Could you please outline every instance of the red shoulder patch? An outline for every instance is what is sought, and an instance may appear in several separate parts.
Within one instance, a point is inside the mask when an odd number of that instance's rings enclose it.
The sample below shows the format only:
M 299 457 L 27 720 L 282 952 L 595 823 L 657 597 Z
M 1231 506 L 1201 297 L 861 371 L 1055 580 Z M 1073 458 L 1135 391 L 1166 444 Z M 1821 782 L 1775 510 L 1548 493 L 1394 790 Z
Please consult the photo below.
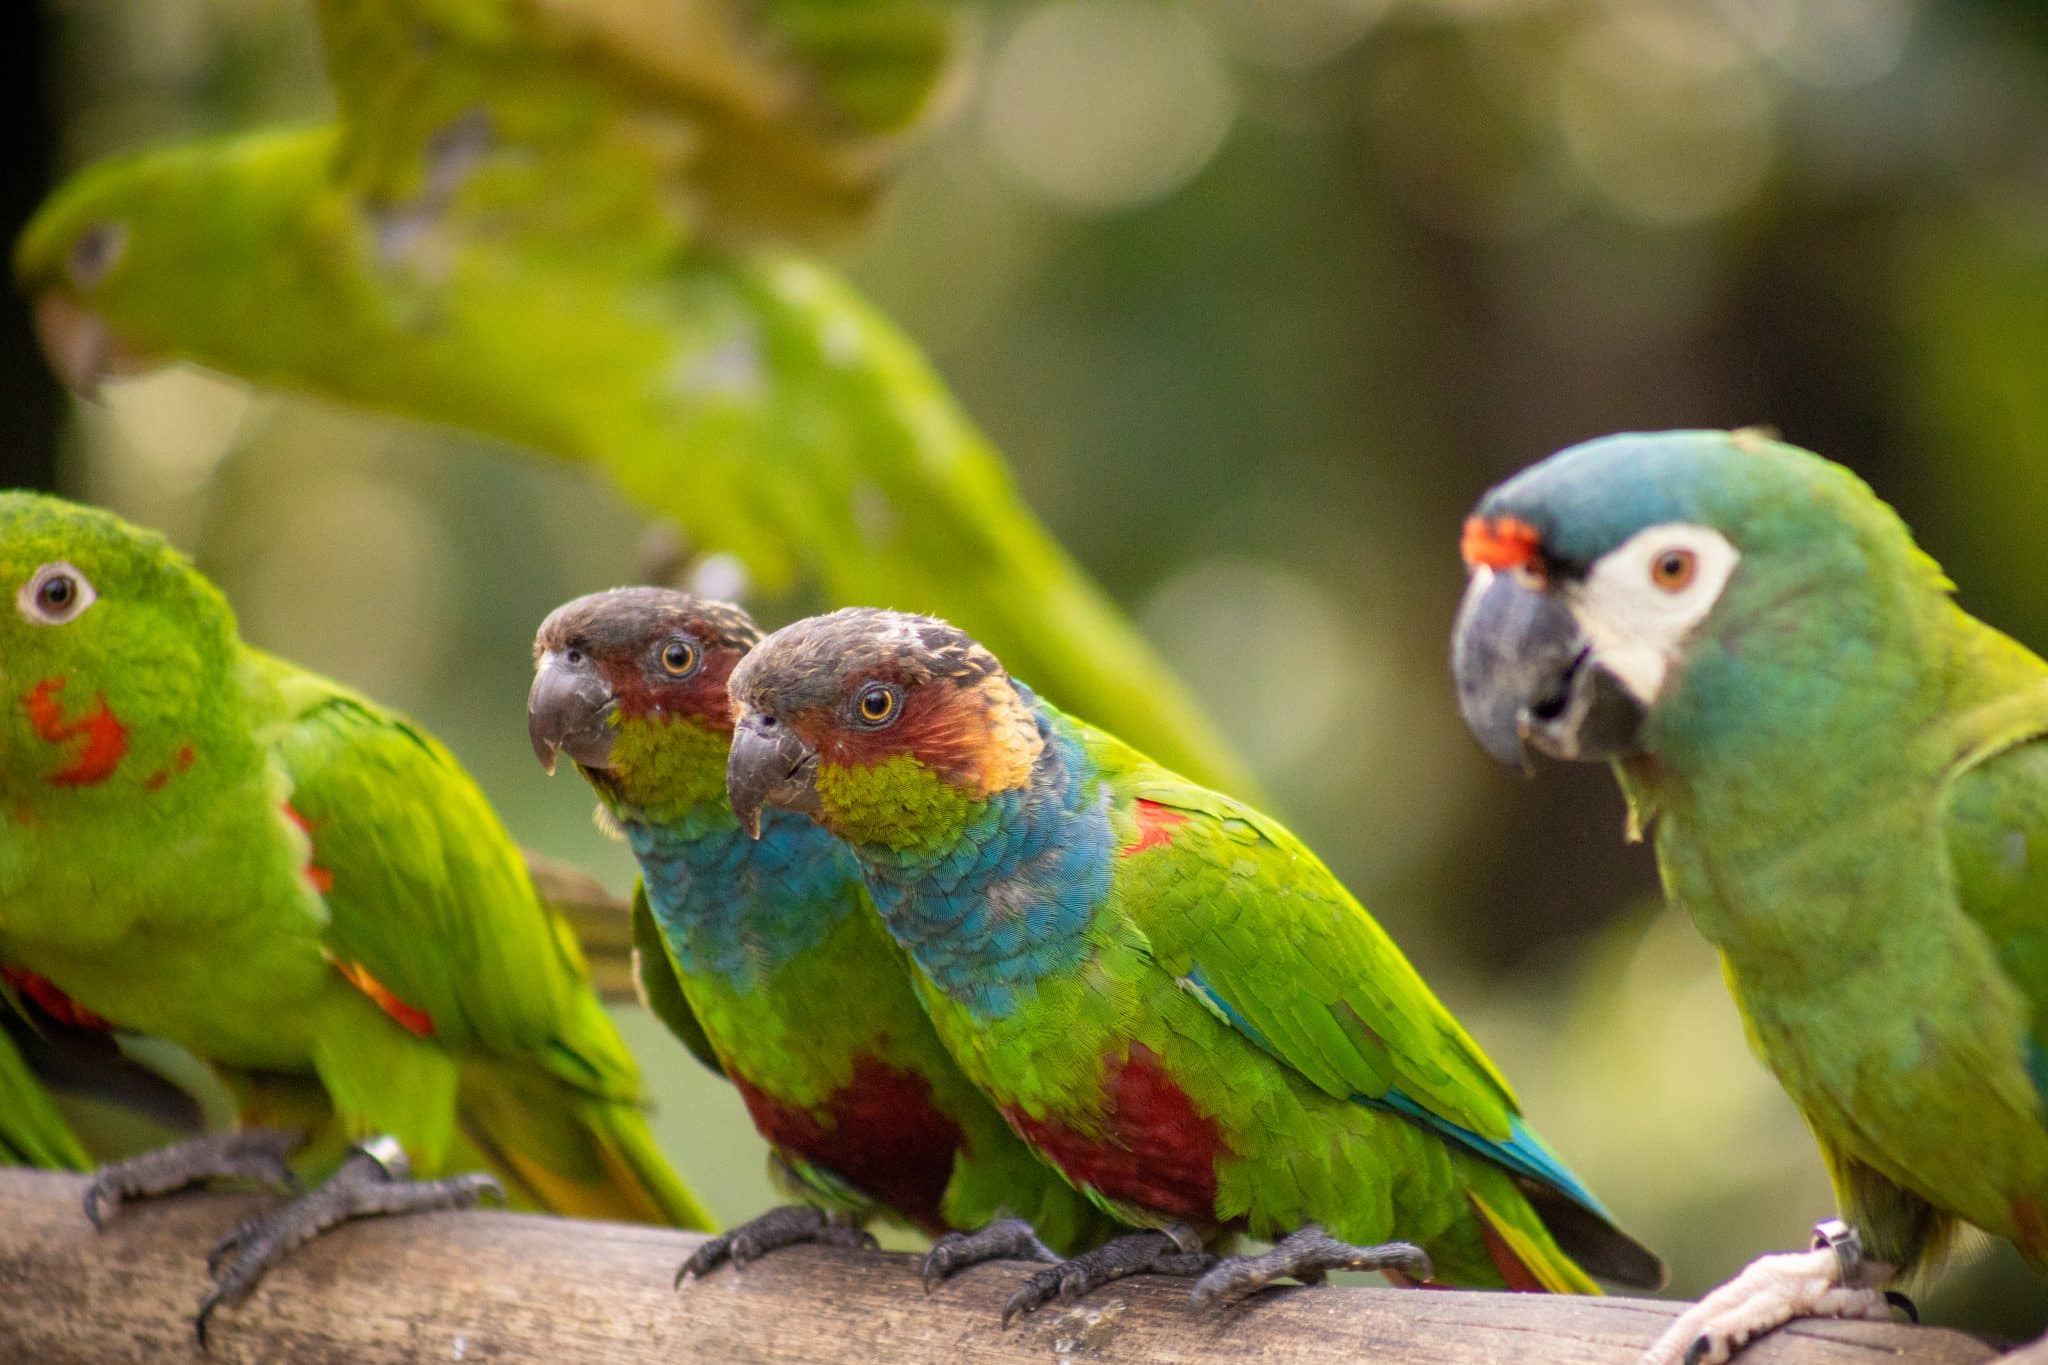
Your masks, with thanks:
M 192 745 L 186 743 L 177 750 L 170 764 L 151 773 L 145 782 L 145 789 L 152 794 L 161 791 L 173 776 L 188 771 L 195 759 L 195 751 Z
M 1139 832 L 1136 840 L 1122 849 L 1119 855 L 1127 857 L 1151 849 L 1169 846 L 1174 829 L 1188 822 L 1190 817 L 1187 813 L 1141 797 L 1133 803 L 1133 816 Z
M 1108 1198 L 1195 1223 L 1215 1223 L 1216 1161 L 1230 1152 L 1216 1121 L 1200 1112 L 1149 1047 L 1133 1043 L 1125 1060 L 1106 1066 L 1103 1087 L 1106 1129 L 1100 1136 L 1084 1134 L 1053 1119 L 1035 1119 L 1015 1106 L 1003 1110 L 1014 1128 L 1076 1184 L 1093 1188 Z
M 339 973 L 353 986 L 366 996 L 406 1031 L 422 1038 L 431 1038 L 436 1034 L 435 1025 L 428 1014 L 402 1000 L 359 963 L 348 962 L 338 958 L 330 958 Z
M 323 895 L 331 891 L 333 887 L 333 876 L 331 871 L 317 865 L 310 858 L 303 871 L 306 882 Z M 313 823 L 288 802 L 281 809 L 287 818 L 310 838 Z
M 57 697 L 69 681 L 61 676 L 40 680 L 23 698 L 23 705 L 38 738 L 47 744 L 58 745 L 82 738 L 86 741 L 73 763 L 45 779 L 52 786 L 87 786 L 97 784 L 112 775 L 128 752 L 129 740 L 127 731 L 110 708 L 103 694 L 97 697 L 94 706 L 75 718 L 67 718 Z
M 113 1026 L 105 1018 L 79 1004 L 45 978 L 16 965 L 0 965 L 0 978 L 34 1003 L 54 1020 L 69 1026 L 97 1032 L 109 1031 Z
M 927 1233 L 935 1235 L 948 1229 L 940 1208 L 957 1156 L 966 1143 L 959 1124 L 933 1103 L 929 1082 L 922 1076 L 864 1054 L 855 1064 L 851 1081 L 815 1113 L 781 1101 L 735 1071 L 729 1073 L 762 1137 L 877 1199 Z

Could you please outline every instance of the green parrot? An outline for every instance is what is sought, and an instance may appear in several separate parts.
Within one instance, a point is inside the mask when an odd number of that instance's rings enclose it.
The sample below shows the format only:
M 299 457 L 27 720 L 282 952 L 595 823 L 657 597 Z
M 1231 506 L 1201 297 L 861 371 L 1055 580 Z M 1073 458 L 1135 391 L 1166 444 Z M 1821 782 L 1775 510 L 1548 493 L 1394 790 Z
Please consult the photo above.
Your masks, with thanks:
M 685 1278 L 801 1240 L 859 1242 L 868 1219 L 883 1212 L 939 1239 L 927 1264 L 927 1281 L 996 1256 L 1048 1259 L 1107 1232 L 1107 1220 L 1019 1141 L 946 1053 L 912 990 L 909 965 L 874 913 L 851 854 L 807 817 L 774 811 L 756 841 L 742 831 L 724 790 L 731 724 L 726 678 L 761 633 L 737 606 L 652 587 L 619 589 L 575 599 L 553 612 L 538 630 L 528 733 L 549 772 L 565 754 L 600 795 L 602 818 L 625 837 L 638 861 L 653 944 L 640 958 L 643 993 L 661 1016 L 676 993 L 686 1002 L 684 1033 L 701 1033 L 716 1067 L 734 1083 L 803 1205 L 778 1209 L 703 1245 L 683 1268 Z
M 765 831 L 764 806 L 808 813 L 852 849 L 883 919 L 918 969 L 916 984 L 942 1042 L 1029 1145 L 1118 1220 L 1146 1228 L 1027 1280 L 1009 1312 L 1074 1295 L 1124 1273 L 1198 1273 L 1197 1302 L 1231 1300 L 1285 1274 L 1312 1281 L 1337 1268 L 1376 1269 L 1458 1285 L 1598 1293 L 1591 1273 L 1638 1285 L 1661 1283 L 1661 1263 L 1613 1226 L 1605 1210 L 1524 1123 L 1508 1085 L 1374 922 L 1309 850 L 1270 817 L 1187 780 L 1040 699 L 968 635 L 937 619 L 852 608 L 785 627 L 756 645 L 729 679 L 736 720 L 728 767 L 729 796 L 742 822 Z M 1282 1240 L 1271 1253 L 1210 1266 L 1199 1248 L 1220 1230 Z
M 472 1204 L 493 1193 L 557 1211 L 706 1227 L 707 1216 L 656 1150 L 643 1118 L 638 1072 L 587 983 L 573 937 L 540 903 L 516 849 L 469 778 L 431 736 L 356 694 L 242 644 L 223 596 L 160 539 L 102 512 L 36 494 L 0 493 L 0 690 L 0 960 L 43 1004 L 125 1033 L 167 1039 L 221 1069 L 249 1127 L 107 1167 L 87 1199 L 96 1223 L 123 1200 L 222 1174 L 281 1179 L 293 1129 L 314 1134 L 295 1168 L 332 1177 L 308 1194 L 239 1228 L 216 1251 L 199 1331 L 218 1304 L 235 1302 L 289 1249 L 346 1217 Z M 473 1166 L 492 1172 L 409 1182 Z
M 1648 1358 L 1718 1363 L 1756 1335 L 1797 1315 L 1889 1318 L 1885 1287 L 1931 1273 L 1965 1224 L 2010 1240 L 2036 1269 L 2048 1269 L 2048 864 L 2034 850 L 2048 845 L 2048 667 L 2033 653 L 1958 608 L 1949 583 L 1895 514 L 1848 470 L 1754 431 L 1610 436 L 1560 453 L 1487 493 L 1463 531 L 1471 580 L 1456 630 L 1453 657 L 1464 715 L 1483 747 L 1511 764 L 1528 748 L 1563 759 L 1612 762 L 1631 807 L 1631 832 L 1651 831 L 1664 887 L 1717 949 L 1754 1048 L 1806 1116 L 1832 1178 L 1841 1216 L 1820 1227 L 1813 1251 L 1765 1258 L 1681 1317 Z
M 696 549 L 737 555 L 760 591 L 782 595 L 802 583 L 837 601 L 885 601 L 953 612 L 1032 671 L 1055 696 L 1105 717 L 1191 771 L 1240 791 L 1250 780 L 1168 669 L 1029 512 L 1001 460 L 912 344 L 831 272 L 786 251 L 813 221 L 785 200 L 797 188 L 850 181 L 865 206 L 896 147 L 950 89 L 961 16 L 953 0 L 696 0 L 692 3 L 447 0 L 407 6 L 328 0 L 318 6 L 340 118 L 327 126 L 241 134 L 123 156 L 86 169 L 50 198 L 16 244 L 16 275 L 35 303 L 51 361 L 75 388 L 145 360 L 186 359 L 276 386 L 478 431 L 604 472 L 640 504 L 680 524 Z

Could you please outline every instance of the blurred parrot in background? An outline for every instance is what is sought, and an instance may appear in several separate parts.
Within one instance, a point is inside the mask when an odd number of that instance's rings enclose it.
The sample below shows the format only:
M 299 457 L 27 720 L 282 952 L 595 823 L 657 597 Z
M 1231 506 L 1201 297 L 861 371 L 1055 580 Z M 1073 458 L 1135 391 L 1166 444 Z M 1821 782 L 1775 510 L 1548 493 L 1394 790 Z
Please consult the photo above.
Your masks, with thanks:
M 1510 1088 L 1374 922 L 1310 851 L 1269 817 L 1180 777 L 1039 699 L 979 644 L 941 620 L 852 608 L 785 627 L 754 647 L 729 680 L 736 718 L 727 779 L 737 817 L 753 828 L 767 805 L 809 813 L 852 848 L 883 918 L 918 968 L 917 987 L 946 1047 L 1031 1146 L 1117 1219 L 1147 1228 L 1029 1279 L 1007 1311 L 1072 1296 L 1128 1272 L 1199 1274 L 1196 1301 L 1231 1300 L 1284 1275 L 1315 1281 L 1332 1269 L 1373 1269 L 1463 1285 L 1597 1293 L 1591 1273 L 1646 1287 L 1662 1283 L 1662 1264 L 1612 1225 L 1606 1212 L 1523 1122 Z M 1200 1249 L 1220 1229 L 1281 1240 L 1271 1253 L 1211 1265 Z
M 1033 1156 L 949 1058 L 912 990 L 910 966 L 872 910 L 851 853 L 804 815 L 770 812 L 758 841 L 742 830 L 724 791 L 731 718 L 726 678 L 761 633 L 738 607 L 659 588 L 627 588 L 578 598 L 552 613 L 538 630 L 528 729 L 537 755 L 549 770 L 566 754 L 598 793 L 605 817 L 636 853 L 658 942 L 640 959 L 644 993 L 652 1004 L 679 990 L 720 1071 L 732 1080 L 805 1205 L 773 1211 L 704 1245 L 683 1269 L 687 1277 L 800 1240 L 860 1241 L 868 1219 L 883 1211 L 939 1239 L 927 1266 L 927 1280 L 996 1256 L 1045 1258 L 1107 1233 L 1109 1223 L 1052 1169 Z
M 186 359 L 269 384 L 477 431 L 604 471 L 640 504 L 681 524 L 696 549 L 735 554 L 763 592 L 782 595 L 805 581 L 830 599 L 942 610 L 970 623 L 1066 703 L 1087 708 L 1203 778 L 1242 790 L 1250 780 L 1171 672 L 1029 512 L 1003 464 L 913 345 L 832 273 L 787 250 L 868 217 L 898 147 L 942 108 L 959 72 L 965 17 L 957 0 L 579 0 L 436 0 L 408 5 L 324 0 L 318 7 L 340 117 L 328 126 L 240 134 L 114 158 L 81 172 L 44 206 L 18 242 L 15 263 L 56 368 L 77 389 L 143 361 Z
M 1666 891 L 1717 949 L 1753 1046 L 1809 1121 L 1832 1179 L 1842 1219 L 1821 1225 L 1813 1251 L 1764 1258 L 1683 1315 L 1648 1357 L 1656 1362 L 1721 1362 L 1750 1338 L 1796 1316 L 1889 1318 L 1885 1286 L 1932 1272 L 1966 1223 L 2010 1240 L 2037 1270 L 2048 1270 L 2048 836 L 2048 666 L 2031 652 L 1958 608 L 1947 580 L 1890 509 L 1848 470 L 1756 432 L 1684 432 L 1608 437 L 1558 454 L 1486 494 L 1463 532 L 1471 580 L 1455 633 L 1454 660 L 1463 713 L 1482 746 L 1508 764 L 1522 763 L 1524 746 L 1562 759 L 1612 762 L 1629 803 L 1632 833 L 1651 830 Z
M 225 599 L 161 539 L 100 512 L 31 493 L 0 493 L 0 647 L 7 703 L 0 711 L 0 960 L 40 1003 L 122 1032 L 165 1038 L 220 1068 L 250 1126 L 104 1169 L 87 1200 L 96 1222 L 123 1200 L 222 1174 L 281 1179 L 294 1128 L 314 1135 L 294 1165 L 327 1183 L 230 1234 L 212 1258 L 217 1282 L 198 1318 L 245 1295 L 268 1265 L 319 1231 L 352 1216 L 469 1205 L 493 1192 L 555 1211 L 706 1227 L 706 1216 L 657 1151 L 643 1119 L 638 1072 L 587 983 L 572 937 L 539 902 L 517 851 L 476 788 L 439 743 L 402 719 L 329 682 L 241 644 Z M 474 1165 L 491 1171 L 414 1184 L 408 1170 L 432 1177 Z

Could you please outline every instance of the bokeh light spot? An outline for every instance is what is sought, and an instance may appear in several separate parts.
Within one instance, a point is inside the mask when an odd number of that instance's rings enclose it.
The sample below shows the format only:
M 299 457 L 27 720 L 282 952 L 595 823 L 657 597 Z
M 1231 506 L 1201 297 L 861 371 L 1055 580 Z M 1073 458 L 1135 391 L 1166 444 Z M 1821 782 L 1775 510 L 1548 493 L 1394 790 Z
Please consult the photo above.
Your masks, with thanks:
M 995 56 L 988 75 L 983 127 L 1002 161 L 1017 176 L 1063 207 L 1084 213 L 1127 209 L 1160 198 L 1186 182 L 1208 162 L 1231 125 L 1236 101 L 1213 40 L 1186 12 L 1132 0 L 1068 0 L 1036 10 L 1020 24 Z

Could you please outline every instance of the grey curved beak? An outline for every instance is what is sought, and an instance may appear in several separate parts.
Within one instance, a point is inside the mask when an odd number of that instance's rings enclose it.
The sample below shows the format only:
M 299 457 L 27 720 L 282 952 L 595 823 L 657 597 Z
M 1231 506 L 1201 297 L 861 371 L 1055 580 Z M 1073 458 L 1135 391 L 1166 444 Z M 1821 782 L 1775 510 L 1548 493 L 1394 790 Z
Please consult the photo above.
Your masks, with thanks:
M 816 753 L 792 728 L 771 716 L 748 712 L 736 725 L 728 758 L 727 791 L 736 815 L 752 837 L 759 839 L 762 807 L 771 805 L 805 813 L 815 813 L 819 805 L 815 785 Z
M 615 731 L 608 721 L 616 705 L 613 691 L 587 657 L 573 663 L 554 650 L 543 655 L 530 690 L 528 702 L 529 736 L 537 759 L 551 776 L 555 770 L 558 755 L 565 754 L 573 761 L 590 769 L 608 768 Z
M 1527 770 L 1529 747 L 1564 760 L 1598 761 L 1637 751 L 1645 709 L 1600 662 L 1573 614 L 1556 593 L 1531 586 L 1516 576 L 1482 568 L 1474 572 L 1460 608 L 1452 641 L 1452 666 L 1462 716 L 1481 748 L 1502 764 Z

